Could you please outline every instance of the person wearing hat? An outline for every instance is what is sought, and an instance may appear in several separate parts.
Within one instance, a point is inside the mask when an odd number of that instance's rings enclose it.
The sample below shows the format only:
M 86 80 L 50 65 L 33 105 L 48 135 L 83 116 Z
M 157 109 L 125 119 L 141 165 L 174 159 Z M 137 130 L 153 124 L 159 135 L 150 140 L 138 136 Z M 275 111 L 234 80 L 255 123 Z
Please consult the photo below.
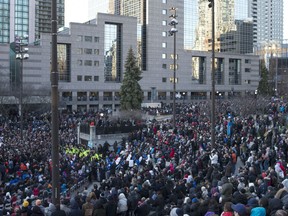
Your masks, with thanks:
M 247 215 L 247 211 L 245 205 L 240 203 L 238 203 L 234 205 L 233 203 L 231 206 L 232 210 L 233 208 L 234 214 L 236 216 L 245 216 Z
M 30 206 L 28 201 L 26 200 L 24 200 L 21 207 L 21 212 L 20 210 L 21 214 L 22 215 L 26 215 L 24 214 L 28 215 L 31 215 L 32 213 L 31 206 Z

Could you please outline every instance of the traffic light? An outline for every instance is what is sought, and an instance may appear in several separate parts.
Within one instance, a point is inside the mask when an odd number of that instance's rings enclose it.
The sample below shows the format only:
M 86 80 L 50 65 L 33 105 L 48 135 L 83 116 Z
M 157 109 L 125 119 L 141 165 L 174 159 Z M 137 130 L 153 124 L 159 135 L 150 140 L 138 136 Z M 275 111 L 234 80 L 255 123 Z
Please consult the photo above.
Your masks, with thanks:
M 214 0 L 208 0 L 209 4 L 208 5 L 209 8 L 212 8 L 214 3 Z
M 15 53 L 19 53 L 20 52 L 20 48 L 21 44 L 20 45 L 21 41 L 19 36 L 15 36 Z

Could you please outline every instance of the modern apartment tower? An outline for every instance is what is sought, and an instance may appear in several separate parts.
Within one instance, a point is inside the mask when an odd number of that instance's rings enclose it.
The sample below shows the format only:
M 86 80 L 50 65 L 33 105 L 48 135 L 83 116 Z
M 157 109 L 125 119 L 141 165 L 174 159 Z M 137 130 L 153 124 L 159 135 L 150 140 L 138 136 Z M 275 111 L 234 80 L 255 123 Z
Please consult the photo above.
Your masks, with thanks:
M 50 0 L 36 0 L 36 8 L 35 6 L 36 11 L 35 16 L 36 16 L 35 23 L 35 29 L 36 39 L 37 41 L 40 37 L 40 33 L 47 33 L 51 32 L 51 17 L 52 5 L 52 1 Z M 64 4 L 65 0 L 57 0 L 57 14 L 58 28 L 60 28 L 64 26 L 64 18 L 65 6 Z
M 2 0 L 0 3 L 0 43 L 9 43 L 13 42 L 16 35 L 20 36 L 29 35 L 29 41 L 33 42 L 39 39 L 40 33 L 47 33 L 51 32 L 51 6 L 52 2 L 49 0 Z M 58 28 L 64 26 L 64 0 L 58 0 Z
M 249 16 L 253 18 L 253 42 L 255 46 L 259 46 L 263 43 L 272 43 L 270 42 L 282 43 L 283 39 L 283 0 L 249 0 Z

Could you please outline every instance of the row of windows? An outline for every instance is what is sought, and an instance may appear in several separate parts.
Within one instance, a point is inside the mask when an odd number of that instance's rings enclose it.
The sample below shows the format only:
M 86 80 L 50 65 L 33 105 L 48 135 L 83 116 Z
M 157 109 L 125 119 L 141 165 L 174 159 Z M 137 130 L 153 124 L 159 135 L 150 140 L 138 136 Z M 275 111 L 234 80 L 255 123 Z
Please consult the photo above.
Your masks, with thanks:
M 77 77 L 77 81 L 99 81 L 99 76 L 91 76 L 87 75 L 87 76 L 78 75 Z M 84 80 L 83 78 L 84 76 Z
M 94 54 L 95 55 L 99 55 L 100 52 L 99 49 L 93 49 L 95 50 L 88 48 L 78 48 L 78 49 L 77 53 L 80 54 L 86 54 L 90 55 Z
M 83 66 L 81 65 L 88 66 L 92 66 L 93 65 L 93 61 L 91 60 L 83 60 L 85 61 L 81 60 L 77 60 L 78 67 L 79 66 Z M 99 66 L 99 61 L 94 61 L 94 66 L 98 66 L 97 67 Z
M 77 41 L 81 42 L 85 41 L 83 42 L 93 42 L 93 37 L 92 36 L 88 36 L 78 35 L 77 37 Z M 94 41 L 95 43 L 99 43 L 100 39 L 99 37 L 94 37 Z

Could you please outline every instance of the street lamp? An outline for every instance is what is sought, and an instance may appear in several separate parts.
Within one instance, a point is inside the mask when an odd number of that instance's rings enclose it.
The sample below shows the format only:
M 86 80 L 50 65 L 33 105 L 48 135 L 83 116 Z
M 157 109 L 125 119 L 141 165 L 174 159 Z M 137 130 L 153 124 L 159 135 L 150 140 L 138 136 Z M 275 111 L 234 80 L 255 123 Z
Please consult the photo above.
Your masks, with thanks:
M 258 109 L 257 106 L 257 96 L 258 92 L 257 88 L 254 92 L 255 96 L 255 102 L 256 112 L 256 114 Z
M 182 93 L 183 101 L 183 105 L 185 101 L 186 92 L 184 92 Z
M 208 0 L 209 4 L 208 5 L 209 8 L 211 8 L 212 16 L 212 39 L 211 37 L 212 45 L 212 59 L 211 78 L 211 85 L 212 83 L 211 92 L 211 144 L 213 149 L 215 146 L 215 9 L 214 0 Z
M 169 31 L 169 36 L 174 36 L 174 40 L 173 55 L 173 127 L 175 130 L 176 126 L 176 101 L 175 103 L 176 97 L 175 99 L 176 95 L 175 96 L 176 92 L 176 34 L 178 31 L 176 27 L 178 23 L 178 20 L 176 19 L 177 15 L 176 12 L 177 8 L 174 7 L 170 8 L 170 11 L 174 12 L 173 14 L 168 17 L 171 18 L 169 25 L 173 26 L 172 27 Z
M 19 80 L 20 84 L 19 106 L 20 124 L 20 138 L 22 142 L 23 140 L 23 60 L 25 60 L 29 58 L 28 50 L 29 51 L 28 47 L 28 42 L 27 44 L 28 39 L 28 35 L 24 35 L 26 36 L 15 36 L 15 49 L 16 59 L 19 60 L 20 68 Z

